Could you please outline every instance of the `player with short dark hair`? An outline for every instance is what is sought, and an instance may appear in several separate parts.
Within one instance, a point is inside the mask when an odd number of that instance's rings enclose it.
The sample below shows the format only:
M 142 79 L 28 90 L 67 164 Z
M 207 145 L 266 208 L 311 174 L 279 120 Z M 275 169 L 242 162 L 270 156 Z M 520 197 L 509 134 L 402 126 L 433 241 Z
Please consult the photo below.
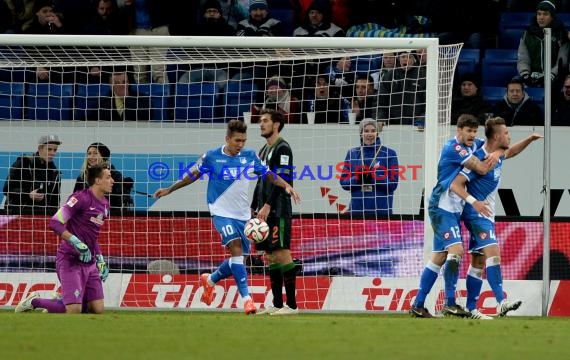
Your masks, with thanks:
M 469 250 L 472 256 L 471 266 L 468 271 L 466 282 L 467 286 L 467 309 L 471 314 L 470 318 L 488 320 L 492 318 L 479 312 L 475 305 L 481 289 L 483 267 L 486 268 L 487 279 L 497 301 L 497 315 L 502 316 L 520 307 L 522 301 L 514 300 L 508 300 L 504 297 L 502 285 L 502 277 L 500 263 L 500 249 L 497 241 L 495 229 L 495 198 L 501 177 L 503 161 L 519 154 L 532 142 L 541 138 L 541 135 L 534 133 L 510 147 L 510 136 L 504 119 L 499 117 L 488 119 L 485 126 L 486 143 L 472 155 L 482 160 L 490 153 L 496 151 L 504 151 L 493 171 L 482 176 L 469 169 L 465 168 L 455 177 L 450 187 L 453 192 L 466 202 L 462 218 L 471 235 Z
M 212 274 L 206 273 L 202 274 L 200 280 L 204 291 L 200 300 L 209 306 L 214 300 L 214 287 L 217 282 L 230 276 L 234 277 L 239 292 L 244 302 L 244 309 L 246 314 L 255 314 L 257 309 L 249 293 L 247 281 L 247 273 L 244 263 L 244 255 L 250 254 L 250 243 L 244 233 L 245 223 L 252 217 L 248 201 L 249 182 L 260 176 L 265 176 L 276 185 L 284 189 L 296 202 L 300 202 L 300 197 L 294 188 L 265 166 L 254 151 L 244 147 L 247 139 L 247 126 L 244 122 L 237 120 L 232 120 L 228 123 L 225 141 L 225 145 L 209 150 L 203 155 L 183 178 L 167 188 L 162 188 L 156 191 L 154 197 L 159 198 L 165 196 L 200 179 L 202 175 L 208 175 L 207 201 L 214 225 L 222 238 L 222 244 L 228 248 L 231 255 L 229 259 L 224 260 Z
M 455 290 L 459 275 L 460 260 L 463 255 L 463 248 L 460 227 L 460 217 L 464 204 L 458 196 L 450 191 L 450 184 L 460 171 L 462 166 L 484 175 L 495 166 L 502 151 L 490 154 L 484 162 L 473 156 L 473 152 L 483 145 L 484 140 L 476 137 L 479 123 L 475 116 L 464 114 L 458 117 L 456 136 L 445 144 L 442 150 L 438 166 L 437 184 L 432 191 L 429 203 L 429 216 L 434 234 L 432 256 L 421 274 L 419 288 L 416 298 L 409 312 L 413 317 L 433 317 L 424 306 L 426 298 L 434 284 L 443 265 L 445 262 L 444 275 L 446 304 L 443 310 L 444 315 L 468 317 L 469 313 L 455 302 Z
M 99 234 L 105 220 L 109 214 L 109 204 L 105 195 L 111 193 L 114 181 L 109 168 L 107 164 L 97 164 L 87 169 L 87 180 L 90 188 L 76 192 L 70 196 L 65 205 L 60 208 L 52 218 L 50 224 L 51 229 L 62 238 L 56 257 L 56 271 L 61 284 L 61 299 L 41 299 L 35 291 L 31 293 L 17 305 L 15 312 L 26 312 L 40 307 L 50 313 L 82 313 L 82 303 L 87 304 L 87 311 L 101 315 L 104 309 L 104 297 L 102 283 L 108 278 L 109 270 L 102 255 L 98 240 Z
M 265 252 L 269 261 L 269 274 L 274 304 L 258 314 L 283 315 L 298 314 L 296 299 L 296 266 L 291 255 L 291 232 L 292 214 L 291 197 L 282 189 L 273 185 L 270 181 L 260 177 L 256 185 L 251 206 L 254 216 L 268 223 L 270 231 L 267 239 L 255 245 L 256 250 L 261 250 Z M 261 149 L 258 154 L 270 169 L 283 177 L 286 182 L 293 187 L 293 154 L 289 143 L 281 137 L 280 132 L 284 128 L 285 120 L 283 114 L 275 110 L 265 109 L 260 112 L 260 120 L 261 136 L 265 138 L 267 142 Z M 284 306 L 282 291 L 284 285 L 286 296 L 286 303 Z

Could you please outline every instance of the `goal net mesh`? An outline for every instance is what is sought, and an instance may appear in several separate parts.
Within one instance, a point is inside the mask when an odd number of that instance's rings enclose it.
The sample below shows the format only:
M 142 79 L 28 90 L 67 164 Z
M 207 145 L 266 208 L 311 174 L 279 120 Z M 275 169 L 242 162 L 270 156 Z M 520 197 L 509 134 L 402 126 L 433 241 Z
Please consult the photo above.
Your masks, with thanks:
M 0 37 L 0 126 L 4 137 L 0 146 L 0 182 L 5 190 L 0 195 L 4 215 L 0 216 L 0 271 L 8 286 L 0 291 L 3 306 L 14 306 L 32 290 L 47 295 L 60 287 L 54 268 L 59 239 L 49 228 L 50 215 L 76 190 L 90 144 L 104 143 L 110 161 L 122 179 L 98 242 L 112 272 L 105 285 L 105 302 L 107 307 L 207 308 L 200 301 L 199 273 L 210 272 L 228 255 L 214 229 L 206 202 L 206 181 L 199 181 L 157 201 L 151 194 L 181 178 L 201 154 L 224 143 L 226 121 L 235 118 L 249 122 L 247 147 L 259 150 L 266 141 L 260 135 L 257 112 L 264 107 L 278 107 L 288 115 L 282 135 L 292 146 L 295 170 L 294 186 L 301 194 L 302 204 L 293 206 L 292 253 L 298 265 L 297 300 L 302 310 L 405 310 L 413 296 L 432 238 L 424 243 L 424 202 L 434 183 L 439 150 L 450 133 L 449 123 L 453 77 L 461 45 L 436 47 L 437 61 L 428 62 L 428 39 L 408 40 L 409 46 L 384 38 L 367 47 L 350 46 L 350 39 L 295 46 L 281 38 L 244 46 L 241 39 L 189 39 L 181 46 L 165 41 L 165 46 L 156 46 L 156 40 L 138 36 L 129 43 L 101 37 L 99 42 L 82 47 L 65 37 L 40 36 L 21 45 Z M 380 122 L 380 142 L 397 153 L 397 169 L 386 169 L 386 177 L 394 177 L 393 187 L 382 201 L 368 202 L 366 215 L 355 210 L 352 188 L 343 188 L 339 177 L 349 149 L 360 148 L 359 122 L 366 117 Z M 53 161 L 54 168 L 28 178 L 12 167 L 24 157 L 39 160 L 39 138 L 56 134 L 61 142 Z M 250 291 L 256 304 L 272 304 L 266 257 L 254 251 L 248 259 Z M 241 303 L 233 279 L 218 284 L 213 308 L 241 308 Z M 29 192 L 39 190 L 45 197 L 32 203 Z M 18 179 L 10 178 L 16 173 L 24 177 L 17 188 Z M 383 165 L 379 158 L 367 165 Z M 127 88 L 128 95 L 114 96 Z

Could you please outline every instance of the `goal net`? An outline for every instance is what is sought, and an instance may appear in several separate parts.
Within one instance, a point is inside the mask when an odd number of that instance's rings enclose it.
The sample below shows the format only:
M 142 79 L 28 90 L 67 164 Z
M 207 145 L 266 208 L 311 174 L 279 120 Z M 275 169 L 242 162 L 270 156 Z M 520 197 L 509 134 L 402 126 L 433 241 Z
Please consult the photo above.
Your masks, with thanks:
M 206 181 L 199 181 L 157 201 L 152 195 L 158 188 L 168 186 L 184 175 L 201 154 L 224 143 L 226 121 L 235 118 L 250 122 L 247 146 L 259 150 L 265 142 L 257 124 L 259 109 L 278 107 L 288 115 L 282 135 L 292 146 L 294 157 L 294 185 L 303 199 L 293 210 L 292 253 L 298 265 L 297 302 L 302 310 L 364 311 L 368 310 L 407 311 L 431 245 L 430 226 L 426 227 L 424 206 L 435 181 L 440 148 L 450 134 L 449 122 L 453 76 L 461 45 L 439 47 L 436 39 L 322 38 L 146 37 L 35 36 L 0 36 L 0 126 L 3 137 L 0 147 L 0 182 L 4 189 L 0 197 L 4 212 L 0 217 L 0 306 L 14 306 L 32 290 L 48 297 L 60 287 L 54 270 L 58 237 L 48 229 L 50 216 L 82 182 L 79 178 L 93 143 L 103 157 L 108 158 L 121 177 L 119 189 L 111 194 L 111 216 L 104 226 L 98 241 L 112 273 L 104 285 L 106 307 L 208 309 L 200 300 L 199 273 L 211 272 L 227 255 L 213 226 L 206 202 Z M 377 167 L 377 183 L 359 185 L 359 194 L 339 181 L 350 148 L 361 149 L 359 123 L 365 118 L 378 122 L 380 143 L 396 152 L 397 164 L 377 152 L 368 167 Z M 265 256 L 254 251 L 248 259 L 250 293 L 258 306 L 268 306 L 272 299 Z M 217 283 L 213 308 L 242 308 L 233 279 Z M 61 142 L 50 166 L 46 167 L 40 139 L 53 139 L 55 135 Z M 364 203 L 366 212 L 358 211 L 357 197 L 371 191 L 377 198 Z M 31 165 L 44 167 L 32 172 Z

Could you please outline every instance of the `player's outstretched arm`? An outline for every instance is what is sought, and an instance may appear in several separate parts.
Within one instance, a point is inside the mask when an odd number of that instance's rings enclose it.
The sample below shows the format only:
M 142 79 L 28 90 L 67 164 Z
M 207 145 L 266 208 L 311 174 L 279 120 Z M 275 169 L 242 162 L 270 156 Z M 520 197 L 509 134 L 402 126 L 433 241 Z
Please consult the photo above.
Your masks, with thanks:
M 453 192 L 459 196 L 468 203 L 472 205 L 475 210 L 480 214 L 487 217 L 492 216 L 491 209 L 487 206 L 487 202 L 478 200 L 468 193 L 465 186 L 468 179 L 460 173 L 456 177 L 452 183 L 450 188 L 452 192 Z
M 157 190 L 154 194 L 154 198 L 160 198 L 169 194 L 181 188 L 191 184 L 200 178 L 201 174 L 198 170 L 192 170 L 189 175 L 187 172 L 182 179 L 176 182 L 167 188 L 161 188 Z
M 505 158 L 511 158 L 519 154 L 520 153 L 531 143 L 535 141 L 543 138 L 543 136 L 539 134 L 535 133 L 533 133 L 527 137 L 521 140 L 520 140 L 508 148 L 505 152 Z

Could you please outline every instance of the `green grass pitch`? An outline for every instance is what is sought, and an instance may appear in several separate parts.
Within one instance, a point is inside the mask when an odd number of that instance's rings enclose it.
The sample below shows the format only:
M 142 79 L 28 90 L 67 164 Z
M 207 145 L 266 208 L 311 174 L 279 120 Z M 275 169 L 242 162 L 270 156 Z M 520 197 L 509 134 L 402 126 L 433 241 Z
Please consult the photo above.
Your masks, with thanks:
M 567 359 L 570 355 L 570 318 L 512 317 L 483 321 L 447 318 L 427 319 L 416 319 L 403 315 L 367 314 L 326 314 L 308 313 L 285 317 L 259 316 L 247 316 L 240 312 L 160 312 L 108 311 L 102 315 L 68 315 L 33 313 L 16 314 L 8 310 L 0 312 L 0 360 L 23 359 L 106 359 L 150 359 L 154 360 L 187 359 L 213 360 L 224 359 L 332 359 L 447 359 L 451 358 L 480 359 Z

